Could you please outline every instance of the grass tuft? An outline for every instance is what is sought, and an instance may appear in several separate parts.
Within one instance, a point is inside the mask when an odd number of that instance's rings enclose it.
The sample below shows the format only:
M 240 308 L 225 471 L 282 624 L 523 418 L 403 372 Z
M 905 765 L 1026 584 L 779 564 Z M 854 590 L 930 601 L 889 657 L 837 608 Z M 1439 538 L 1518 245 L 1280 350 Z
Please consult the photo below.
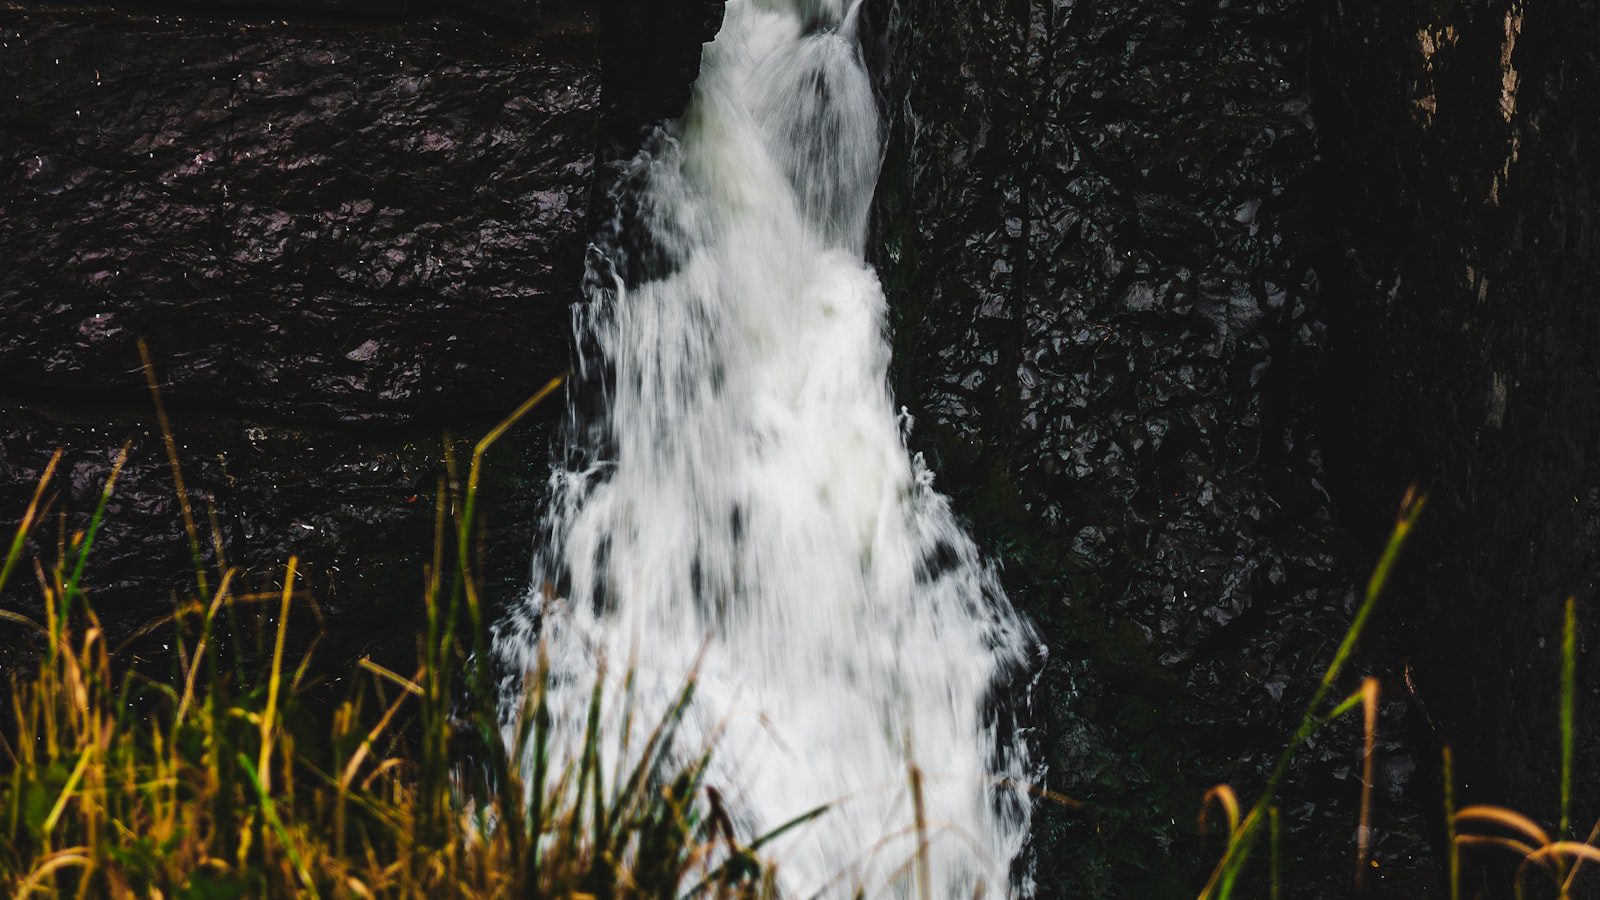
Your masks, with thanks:
M 185 497 L 183 518 L 196 568 L 194 597 L 179 598 L 172 615 L 139 631 L 172 628 L 175 678 L 152 678 L 105 640 L 82 580 L 99 524 L 127 451 L 124 447 L 85 532 L 61 543 L 53 563 L 38 562 L 45 623 L 11 611 L 0 613 L 0 627 L 35 649 L 11 676 L 0 718 L 0 895 L 20 896 L 252 897 L 591 897 L 767 896 L 774 892 L 775 870 L 759 851 L 771 835 L 740 841 L 713 788 L 701 783 L 712 750 L 677 753 L 678 721 L 695 688 L 692 679 L 638 756 L 619 760 L 619 778 L 603 779 L 592 727 L 589 753 L 556 765 L 543 664 L 529 678 L 523 710 L 506 731 L 488 666 L 488 634 L 475 572 L 478 473 L 493 441 L 563 383 L 559 377 L 475 446 L 465 495 L 437 505 L 436 545 L 423 590 L 428 622 L 414 674 L 406 676 L 367 660 L 358 666 L 346 696 L 332 704 L 305 694 L 310 654 L 289 660 L 286 637 L 295 607 L 313 601 L 297 583 L 298 560 L 288 559 L 277 596 L 240 593 L 239 572 L 214 554 L 215 570 L 207 570 L 200 530 Z M 241 605 L 273 602 L 277 616 L 269 658 L 250 658 L 216 630 Z M 0 587 L 12 576 L 43 511 L 60 453 L 51 459 L 0 568 Z M 156 401 L 175 482 L 182 485 L 181 467 L 146 352 L 146 374 Z M 589 721 L 601 719 L 597 693 Z
M 1376 682 L 1369 679 L 1359 689 L 1324 713 L 1328 696 L 1352 655 L 1377 605 L 1403 549 L 1427 502 L 1413 487 L 1402 501 L 1394 530 L 1368 582 L 1361 605 L 1305 709 L 1302 720 L 1278 758 L 1255 805 L 1240 820 L 1239 805 L 1232 789 L 1222 785 L 1208 793 L 1204 802 L 1219 801 L 1229 813 L 1229 828 L 1225 851 L 1199 895 L 1201 900 L 1226 900 L 1233 895 L 1264 828 L 1268 829 L 1278 790 L 1296 753 L 1313 734 L 1357 707 L 1364 708 L 1367 720 L 1361 829 L 1358 836 L 1357 884 L 1362 880 L 1367 848 L 1372 757 L 1376 711 Z M 1275 863 L 1272 876 L 1275 884 L 1278 876 Z
M 1526 815 L 1500 806 L 1476 805 L 1454 810 L 1454 776 L 1450 752 L 1446 749 L 1444 774 L 1447 803 L 1451 897 L 1457 897 L 1460 848 L 1483 847 L 1511 852 L 1521 858 L 1512 880 L 1517 898 L 1525 896 L 1525 880 L 1530 873 L 1543 872 L 1561 900 L 1571 898 L 1575 880 L 1586 862 L 1600 862 L 1600 821 L 1596 821 L 1583 842 L 1571 840 L 1571 797 L 1576 745 L 1576 723 L 1577 614 L 1575 598 L 1569 597 L 1564 606 L 1559 683 L 1560 770 L 1557 826 L 1553 835 Z M 1471 832 L 1461 832 L 1462 826 L 1477 827 Z

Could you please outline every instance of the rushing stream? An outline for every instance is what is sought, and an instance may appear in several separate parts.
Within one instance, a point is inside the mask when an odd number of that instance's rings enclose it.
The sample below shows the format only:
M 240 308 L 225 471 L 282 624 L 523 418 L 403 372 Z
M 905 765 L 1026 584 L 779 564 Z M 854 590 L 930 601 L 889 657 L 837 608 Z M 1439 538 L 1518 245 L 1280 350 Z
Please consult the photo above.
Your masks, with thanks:
M 717 741 L 710 782 L 719 786 L 745 836 L 761 834 L 822 803 L 835 804 L 827 815 L 772 847 L 788 894 L 910 891 L 916 837 L 908 773 L 913 762 L 924 774 L 932 897 L 1005 893 L 1027 828 L 1028 802 L 1014 782 L 1032 774 L 1028 750 L 1007 721 L 1016 700 L 999 694 L 1035 651 L 1035 642 L 907 444 L 888 389 L 884 291 L 863 258 L 867 216 L 880 158 L 878 114 L 846 0 L 733 0 L 683 122 L 633 162 L 638 215 L 660 262 L 658 276 L 634 285 L 610 278 L 577 313 L 580 383 L 601 396 L 583 397 L 570 429 L 569 461 L 553 475 L 551 515 L 529 602 L 499 633 L 496 650 L 517 672 L 533 669 L 539 640 L 548 656 L 558 752 L 577 753 L 596 672 L 617 685 L 635 672 L 635 718 L 658 719 L 692 671 L 698 688 L 685 722 L 687 745 Z M 617 715 L 621 687 L 607 690 L 609 715 Z

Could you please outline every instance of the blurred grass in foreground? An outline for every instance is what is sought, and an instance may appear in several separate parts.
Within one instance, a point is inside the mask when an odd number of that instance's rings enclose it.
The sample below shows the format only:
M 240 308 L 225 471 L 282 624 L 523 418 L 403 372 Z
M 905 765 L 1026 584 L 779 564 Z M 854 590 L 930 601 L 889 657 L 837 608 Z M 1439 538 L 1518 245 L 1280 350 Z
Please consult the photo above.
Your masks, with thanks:
M 25 634 L 29 652 L 0 704 L 0 891 L 8 895 L 216 898 L 254 896 L 373 897 L 596 897 L 765 896 L 774 892 L 773 868 L 756 854 L 764 839 L 743 842 L 702 781 L 711 748 L 676 748 L 676 715 L 656 723 L 638 753 L 602 773 L 594 726 L 601 697 L 592 699 L 587 753 L 552 770 L 551 724 L 541 673 L 530 681 L 521 716 L 504 721 L 490 670 L 487 624 L 476 576 L 474 517 L 482 458 L 494 441 L 563 383 L 558 377 L 476 445 L 462 494 L 439 493 L 434 553 L 426 574 L 426 622 L 415 672 L 402 675 L 365 659 L 346 696 L 333 705 L 305 699 L 311 655 L 286 660 L 285 636 L 308 596 L 296 590 L 297 560 L 289 559 L 279 591 L 264 596 L 235 590 L 236 569 L 207 572 L 164 407 L 146 354 L 146 370 L 181 503 L 195 568 L 195 593 L 135 638 L 169 628 L 176 669 L 173 678 L 151 678 L 120 659 L 96 616 L 81 578 L 126 452 L 124 447 L 86 530 L 59 541 L 53 563 L 33 561 L 44 621 L 0 609 L 0 626 L 14 645 Z M 48 510 L 59 450 L 46 469 L 0 568 L 0 590 L 17 575 L 28 538 Z M 225 657 L 227 647 L 241 647 L 236 606 L 275 609 L 269 655 Z M 694 691 L 685 683 L 678 712 Z M 460 483 L 449 453 L 450 483 Z

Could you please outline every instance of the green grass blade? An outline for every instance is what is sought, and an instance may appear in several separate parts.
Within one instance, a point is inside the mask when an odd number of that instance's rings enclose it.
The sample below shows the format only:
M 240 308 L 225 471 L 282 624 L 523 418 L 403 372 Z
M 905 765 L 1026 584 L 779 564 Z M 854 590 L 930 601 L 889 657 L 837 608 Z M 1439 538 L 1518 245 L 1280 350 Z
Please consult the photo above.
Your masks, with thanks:
M 126 461 L 131 444 L 125 443 L 115 459 L 111 472 L 103 488 L 83 539 L 78 548 L 73 570 L 61 593 L 60 608 L 56 617 L 57 634 L 52 635 L 51 660 L 53 660 L 60 634 L 59 629 L 64 629 L 73 598 L 79 593 L 81 580 L 85 570 L 88 557 L 101 523 L 116 481 Z
M 1259 799 L 1245 819 L 1235 840 L 1231 841 L 1216 869 L 1200 894 L 1200 900 L 1228 900 L 1252 852 L 1268 808 L 1275 802 L 1277 790 L 1299 748 L 1323 723 L 1324 716 L 1319 712 L 1338 677 L 1350 659 L 1385 589 L 1400 555 L 1426 504 L 1426 498 L 1412 489 L 1402 502 L 1396 525 L 1368 581 L 1361 605 L 1308 703 L 1300 724 L 1279 756 Z
M 319 897 L 315 884 L 294 845 L 276 810 L 276 804 L 270 795 L 257 770 L 245 754 L 239 752 L 236 756 L 237 761 L 254 788 L 263 815 L 278 837 L 280 843 L 293 864 L 306 892 L 313 898 Z

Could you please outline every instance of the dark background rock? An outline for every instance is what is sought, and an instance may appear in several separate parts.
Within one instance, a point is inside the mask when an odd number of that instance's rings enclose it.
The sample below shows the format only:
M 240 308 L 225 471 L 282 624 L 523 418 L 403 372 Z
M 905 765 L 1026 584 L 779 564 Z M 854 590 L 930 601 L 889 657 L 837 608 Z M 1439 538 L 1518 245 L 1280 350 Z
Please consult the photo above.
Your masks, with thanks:
M 913 439 L 1003 568 L 1008 590 L 1039 627 L 1051 654 L 1033 698 L 1050 787 L 1088 803 L 1084 816 L 1040 805 L 1032 866 L 1045 895 L 1164 897 L 1196 892 L 1222 846 L 1196 838 L 1194 821 L 1205 789 L 1227 780 L 1253 798 L 1346 625 L 1372 548 L 1353 548 L 1336 525 L 1319 449 L 1327 426 L 1318 403 L 1328 371 L 1324 295 L 1319 287 L 1318 146 L 1307 85 L 1307 6 L 1295 0 L 1238 3 L 936 1 L 900 6 L 899 30 L 884 35 L 879 3 L 873 44 L 891 130 L 876 211 L 876 255 L 892 306 L 897 396 L 919 417 Z M 1291 892 L 1320 897 L 1349 888 L 1354 857 L 1360 738 L 1348 729 L 1308 747 L 1284 794 Z M 1404 751 L 1386 756 L 1383 823 L 1409 812 Z M 1382 871 L 1411 866 L 1417 847 L 1402 836 L 1379 848 Z
M 367 653 L 404 665 L 421 620 L 422 570 L 430 552 L 447 430 L 464 467 L 472 441 L 568 364 L 570 303 L 578 297 L 600 132 L 622 117 L 631 129 L 681 111 L 721 3 L 636 5 L 628 19 L 578 2 L 294 2 L 200 4 L 123 2 L 0 5 L 0 397 L 0 527 L 14 527 L 52 450 L 66 448 L 47 527 L 28 550 L 50 562 L 56 535 L 84 529 L 121 442 L 134 441 L 85 576 L 115 640 L 126 636 L 195 591 L 189 547 L 139 363 L 136 339 L 148 339 L 174 421 L 208 566 L 217 566 L 208 511 L 214 507 L 222 552 L 247 589 L 275 588 L 290 554 L 302 558 L 303 581 L 325 614 L 324 671 Z M 560 394 L 494 448 L 485 487 L 490 594 L 501 601 L 524 589 L 553 421 L 562 408 Z M 0 604 L 38 616 L 39 593 L 30 576 L 10 583 Z
M 724 0 L 603 0 L 599 3 L 601 23 L 601 45 L 605 63 L 602 74 L 607 115 L 619 123 L 636 125 L 680 115 L 688 101 L 700 67 L 700 45 L 712 40 L 720 28 L 724 12 Z
M 1406 673 L 1418 700 L 1412 723 L 1418 761 L 1429 767 L 1428 821 L 1438 822 L 1437 765 L 1441 744 L 1455 746 L 1460 801 L 1508 804 L 1553 827 L 1557 815 L 1559 634 L 1564 599 L 1576 594 L 1583 626 L 1580 652 L 1592 658 L 1600 636 L 1596 575 L 1600 554 L 1600 239 L 1600 6 L 1567 0 L 1395 4 L 1372 0 L 1348 0 L 1319 8 L 1315 103 L 1330 166 L 1325 183 L 1329 223 L 1337 228 L 1326 266 L 1334 368 L 1328 391 L 1345 426 L 1329 448 L 1329 463 L 1353 531 L 1370 547 L 1384 526 L 1389 498 L 1414 479 L 1433 495 L 1410 564 L 1382 623 L 1392 669 Z M 1575 827 L 1581 840 L 1600 813 L 1600 668 L 1582 662 Z M 1472 853 L 1468 890 L 1509 897 L 1510 856 Z
M 114 8 L 119 11 L 146 14 L 168 14 L 222 18 L 234 21 L 263 21 L 291 19 L 334 25 L 388 24 L 434 20 L 475 22 L 501 29 L 540 25 L 545 9 L 566 9 L 577 5 L 576 0 L 97 0 L 11 0 L 13 5 L 27 9 L 47 10 L 80 7 Z
M 321 632 L 318 671 L 341 676 L 362 655 L 408 670 L 424 620 L 424 568 L 432 553 L 437 500 L 455 496 L 443 460 L 448 443 L 464 467 L 477 435 L 454 436 L 417 429 L 369 431 L 356 437 L 342 430 L 180 415 L 173 426 L 211 589 L 218 584 L 220 543 L 226 565 L 238 568 L 234 588 L 239 594 L 279 591 L 289 557 L 300 558 L 299 584 L 315 602 L 292 615 L 301 646 Z M 73 410 L 0 406 L 0 526 L 11 534 L 55 447 L 65 451 L 46 495 L 48 514 L 25 553 L 49 568 L 59 556 L 58 539 L 85 530 L 121 445 L 130 441 L 130 450 L 88 559 L 83 584 L 114 645 L 196 595 L 195 571 L 172 473 L 154 416 L 103 408 Z M 549 424 L 560 413 L 557 401 L 508 433 L 487 457 L 481 504 L 485 533 L 483 585 L 498 604 L 523 591 L 548 450 Z M 30 568 L 24 566 L 0 598 L 0 606 L 42 620 L 41 593 Z M 155 650 L 170 634 L 162 629 L 149 649 Z
M 0 311 L 8 324 L 0 349 L 0 378 L 9 397 L 136 394 L 134 338 L 147 337 L 169 380 L 168 398 L 299 419 L 408 420 L 487 418 L 513 406 L 566 363 L 566 310 L 579 276 L 598 110 L 598 60 L 591 25 L 582 15 L 554 21 L 532 42 L 503 47 L 457 32 L 422 29 L 309 29 L 294 25 L 116 18 L 100 13 L 12 13 L 0 15 L 0 92 L 11 99 L 0 110 Z

